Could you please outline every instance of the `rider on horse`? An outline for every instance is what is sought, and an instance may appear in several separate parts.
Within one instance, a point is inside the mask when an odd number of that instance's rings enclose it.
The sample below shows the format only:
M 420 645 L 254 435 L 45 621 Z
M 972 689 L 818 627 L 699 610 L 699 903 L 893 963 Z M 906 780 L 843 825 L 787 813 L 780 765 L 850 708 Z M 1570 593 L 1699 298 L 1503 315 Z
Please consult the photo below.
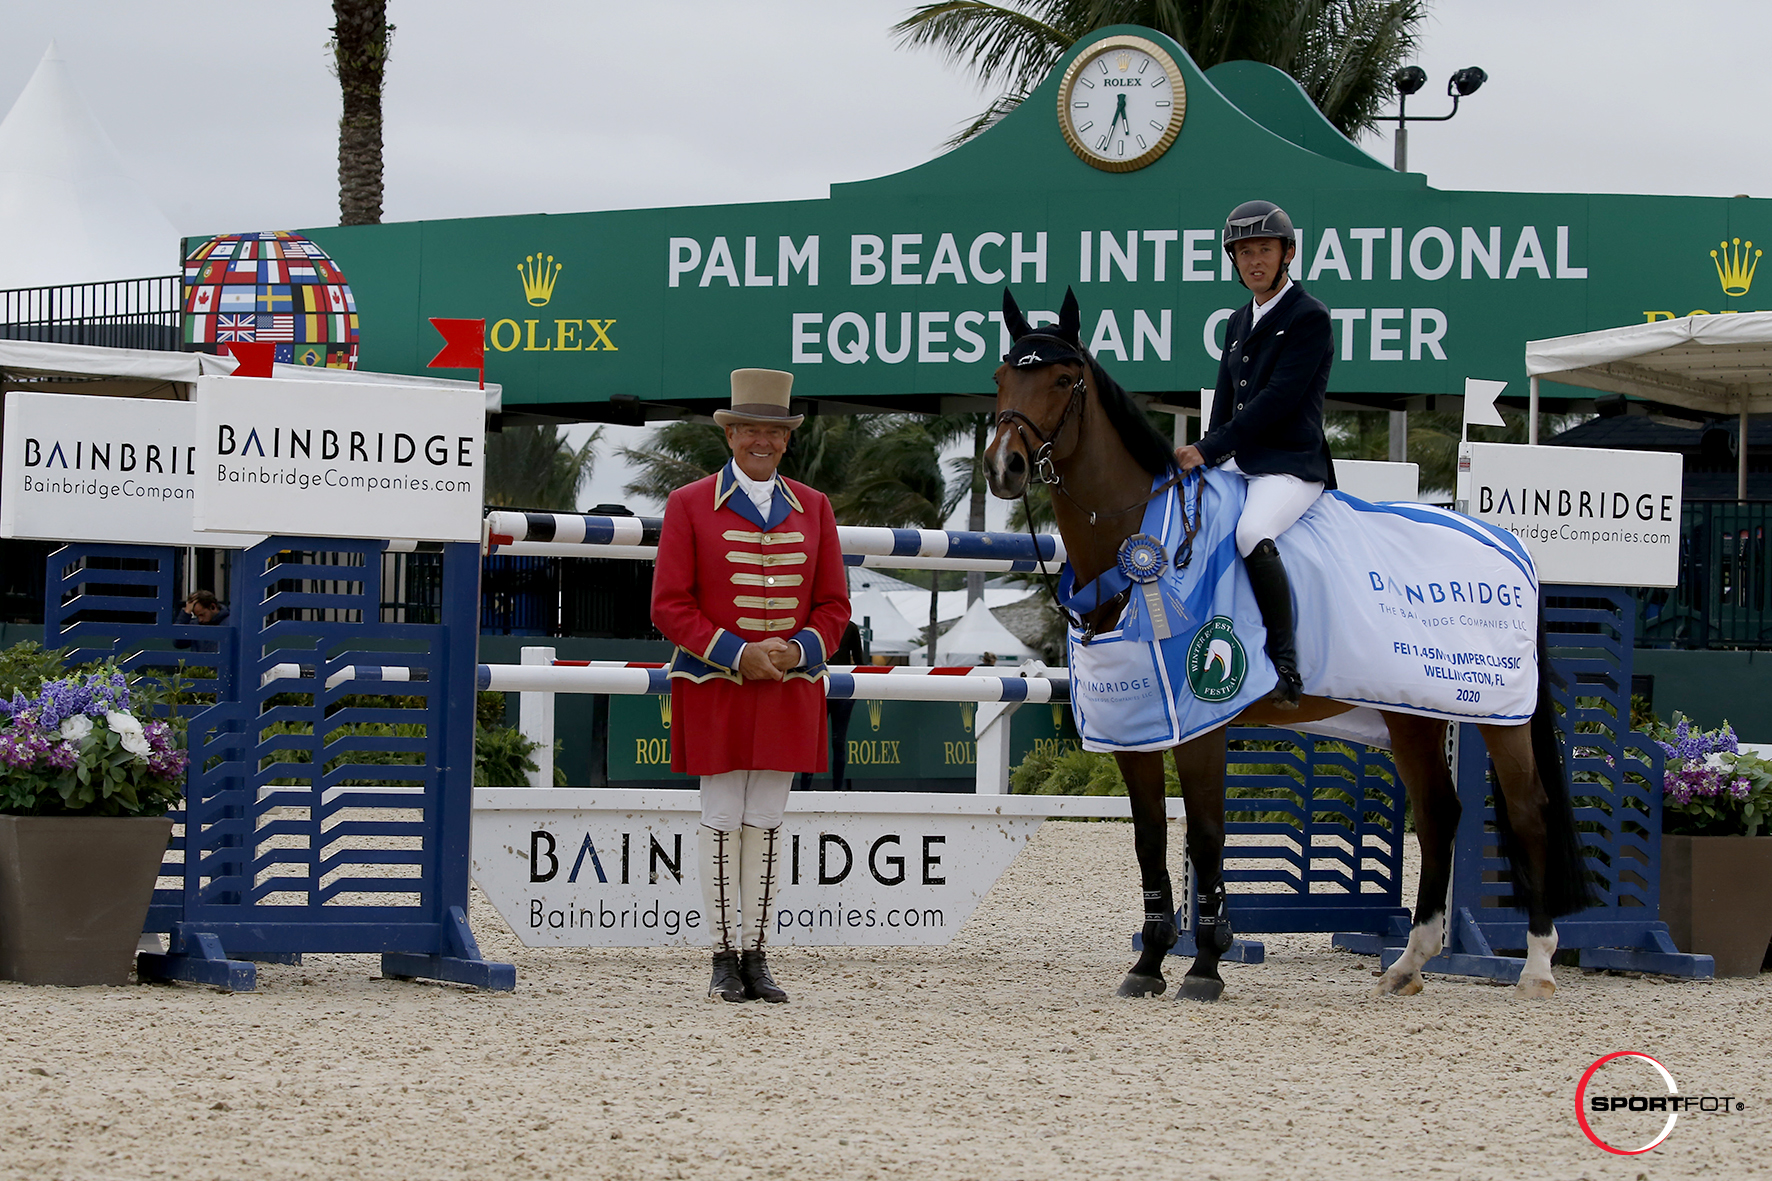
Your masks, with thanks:
M 1181 469 L 1223 464 L 1247 477 L 1247 499 L 1235 536 L 1267 631 L 1266 648 L 1280 678 L 1271 697 L 1281 709 L 1297 709 L 1302 683 L 1297 667 L 1290 582 L 1275 539 L 1300 518 L 1324 489 L 1337 486 L 1323 424 L 1323 403 L 1335 346 L 1328 308 L 1289 279 L 1287 268 L 1297 249 L 1296 232 L 1288 215 L 1274 203 L 1256 200 L 1240 204 L 1228 217 L 1221 242 L 1254 300 L 1229 317 L 1208 430 L 1198 442 L 1175 451 Z

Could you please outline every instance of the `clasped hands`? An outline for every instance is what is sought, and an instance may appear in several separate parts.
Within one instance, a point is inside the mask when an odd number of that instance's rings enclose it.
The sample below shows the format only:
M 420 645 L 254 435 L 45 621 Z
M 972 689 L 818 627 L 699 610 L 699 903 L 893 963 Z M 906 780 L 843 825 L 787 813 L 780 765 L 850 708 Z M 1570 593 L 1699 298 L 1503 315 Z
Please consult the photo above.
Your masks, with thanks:
M 798 666 L 803 658 L 798 644 L 778 637 L 770 637 L 764 640 L 746 643 L 741 651 L 738 668 L 741 677 L 746 680 L 767 680 L 782 681 L 784 673 Z

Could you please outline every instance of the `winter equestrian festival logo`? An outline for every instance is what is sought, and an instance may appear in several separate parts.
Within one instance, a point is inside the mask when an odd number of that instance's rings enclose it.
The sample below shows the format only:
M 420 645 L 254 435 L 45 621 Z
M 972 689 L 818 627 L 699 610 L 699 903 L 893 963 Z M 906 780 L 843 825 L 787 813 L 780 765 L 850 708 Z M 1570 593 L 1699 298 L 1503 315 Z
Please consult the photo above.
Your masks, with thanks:
M 1189 647 L 1185 666 L 1190 687 L 1195 696 L 1203 701 L 1222 702 L 1234 697 L 1242 686 L 1248 669 L 1247 657 L 1243 646 L 1235 634 L 1233 622 L 1228 616 L 1214 616 L 1197 632 Z
M 1704 1095 L 1682 1096 L 1672 1074 L 1655 1058 L 1639 1051 L 1619 1051 L 1603 1055 L 1589 1066 L 1578 1083 L 1575 1098 L 1576 1113 L 1582 1131 L 1594 1145 L 1610 1153 L 1629 1156 L 1647 1153 L 1662 1144 L 1672 1132 L 1680 1115 L 1689 1113 L 1728 1114 L 1744 1110 L 1746 1105 L 1732 1096 Z M 1621 1060 L 1639 1060 L 1650 1065 L 1665 1087 L 1666 1094 L 1601 1094 L 1594 1080 L 1596 1073 L 1608 1064 Z M 1596 1113 L 1647 1113 L 1650 1121 L 1632 1137 L 1652 1128 L 1654 1118 L 1665 1113 L 1666 1119 L 1647 1141 L 1635 1147 L 1619 1147 L 1606 1137 L 1623 1138 L 1624 1128 L 1615 1126 L 1615 1121 L 1604 1121 L 1598 1130 L 1590 1120 L 1589 1111 Z

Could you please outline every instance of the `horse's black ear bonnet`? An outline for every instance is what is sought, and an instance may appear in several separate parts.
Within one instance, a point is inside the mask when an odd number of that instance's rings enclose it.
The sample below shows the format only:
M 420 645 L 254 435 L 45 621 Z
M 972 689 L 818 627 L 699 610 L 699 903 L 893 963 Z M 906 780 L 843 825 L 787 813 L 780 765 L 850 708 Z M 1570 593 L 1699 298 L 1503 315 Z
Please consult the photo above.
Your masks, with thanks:
M 1006 286 L 1003 300 L 1004 322 L 1014 343 L 1002 360 L 1014 368 L 1028 368 L 1068 361 L 1084 361 L 1084 356 L 1080 340 L 1080 308 L 1072 290 L 1068 288 L 1060 313 L 1059 323 L 1049 332 L 1041 332 L 1032 327 L 1024 317 L 1010 290 Z

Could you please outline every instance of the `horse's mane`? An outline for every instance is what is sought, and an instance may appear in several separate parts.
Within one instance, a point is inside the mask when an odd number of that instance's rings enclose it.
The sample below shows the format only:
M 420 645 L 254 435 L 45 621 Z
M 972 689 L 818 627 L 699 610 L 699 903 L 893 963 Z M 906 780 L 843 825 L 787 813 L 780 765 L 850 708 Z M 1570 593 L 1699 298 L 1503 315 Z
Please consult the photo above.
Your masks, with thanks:
M 1109 375 L 1092 354 L 1084 350 L 1085 360 L 1093 376 L 1100 404 L 1110 423 L 1136 462 L 1154 477 L 1176 469 L 1173 443 L 1156 430 L 1129 394 Z

